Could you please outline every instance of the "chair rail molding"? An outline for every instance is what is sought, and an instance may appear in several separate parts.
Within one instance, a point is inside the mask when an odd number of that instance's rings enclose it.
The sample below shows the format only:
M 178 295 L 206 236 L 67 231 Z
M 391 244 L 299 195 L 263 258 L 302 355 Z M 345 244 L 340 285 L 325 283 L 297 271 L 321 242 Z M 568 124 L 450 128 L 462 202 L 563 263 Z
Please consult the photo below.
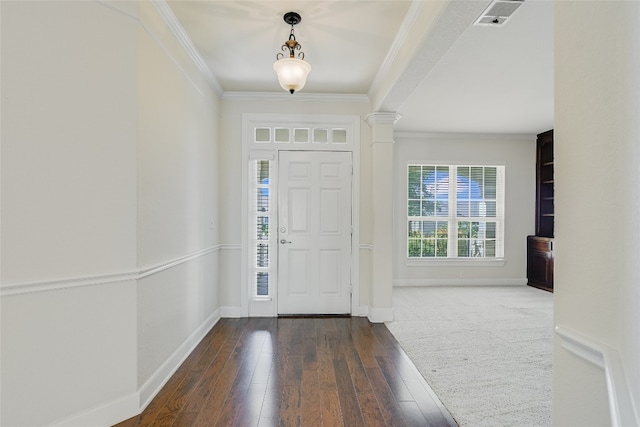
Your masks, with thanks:
M 28 282 L 3 284 L 0 288 L 0 297 L 55 290 L 74 288 L 78 287 L 102 285 L 130 281 L 135 281 L 155 274 L 209 254 L 220 251 L 224 245 L 215 245 L 188 254 L 183 256 L 168 260 L 155 264 L 147 266 L 137 270 L 114 273 L 62 278 Z
M 634 402 L 619 354 L 617 350 L 604 344 L 598 343 L 587 337 L 562 325 L 556 325 L 555 332 L 560 337 L 562 347 L 574 355 L 604 370 L 607 386 L 607 390 L 610 412 L 610 418 L 612 427 L 636 426 L 640 425 L 640 418 Z

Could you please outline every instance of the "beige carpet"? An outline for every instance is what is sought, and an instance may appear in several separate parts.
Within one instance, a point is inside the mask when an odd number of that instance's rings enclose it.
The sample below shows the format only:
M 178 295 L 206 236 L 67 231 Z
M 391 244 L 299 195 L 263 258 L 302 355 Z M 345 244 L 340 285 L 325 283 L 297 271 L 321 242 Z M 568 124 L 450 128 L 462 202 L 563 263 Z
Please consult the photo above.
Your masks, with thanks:
M 552 314 L 553 294 L 526 286 L 519 287 L 498 286 L 494 287 L 446 287 L 394 288 L 395 320 L 386 325 L 400 343 L 416 366 L 461 427 L 538 427 L 551 426 L 552 345 Z

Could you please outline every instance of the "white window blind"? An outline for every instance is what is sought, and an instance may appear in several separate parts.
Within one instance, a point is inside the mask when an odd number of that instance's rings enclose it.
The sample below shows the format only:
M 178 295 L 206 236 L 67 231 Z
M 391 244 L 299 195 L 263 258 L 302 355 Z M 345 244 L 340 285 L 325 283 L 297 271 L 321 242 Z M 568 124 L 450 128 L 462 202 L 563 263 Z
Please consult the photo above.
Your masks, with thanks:
M 502 258 L 504 254 L 504 195 L 505 179 L 504 166 L 466 165 L 425 165 L 409 164 L 407 170 L 407 257 L 412 259 L 423 258 Z

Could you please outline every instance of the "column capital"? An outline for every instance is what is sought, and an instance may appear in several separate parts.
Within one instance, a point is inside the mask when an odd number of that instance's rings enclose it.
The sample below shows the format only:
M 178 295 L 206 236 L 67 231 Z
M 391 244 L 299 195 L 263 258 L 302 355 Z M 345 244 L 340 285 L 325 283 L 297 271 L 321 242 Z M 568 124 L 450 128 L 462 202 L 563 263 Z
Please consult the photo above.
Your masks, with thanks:
M 374 112 L 365 116 L 365 121 L 371 126 L 378 124 L 389 124 L 393 125 L 401 118 L 400 114 L 393 112 Z

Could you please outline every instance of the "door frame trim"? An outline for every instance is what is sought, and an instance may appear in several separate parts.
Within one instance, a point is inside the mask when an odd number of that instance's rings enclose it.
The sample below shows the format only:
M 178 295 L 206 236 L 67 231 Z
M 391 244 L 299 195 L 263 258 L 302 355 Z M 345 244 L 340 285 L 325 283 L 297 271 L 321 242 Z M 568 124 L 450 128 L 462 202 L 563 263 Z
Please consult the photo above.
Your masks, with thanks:
M 344 151 L 352 153 L 352 164 L 353 170 L 352 181 L 351 204 L 352 211 L 351 218 L 353 229 L 351 240 L 351 282 L 352 286 L 351 303 L 351 315 L 360 316 L 360 232 L 359 228 L 360 206 L 360 131 L 361 121 L 360 116 L 354 115 L 263 114 L 254 113 L 244 113 L 242 117 L 242 209 L 240 276 L 241 280 L 240 293 L 240 310 L 242 318 L 252 315 L 267 316 L 277 316 L 277 296 L 273 298 L 276 302 L 272 313 L 250 313 L 250 284 L 248 272 L 249 268 L 249 235 L 248 231 L 249 211 L 249 204 L 248 195 L 249 187 L 248 176 L 249 172 L 248 167 L 252 151 L 272 151 L 277 160 L 279 151 Z M 288 144 L 276 143 L 268 144 L 253 142 L 254 129 L 261 126 L 270 127 L 289 126 L 293 123 L 308 126 L 345 128 L 352 133 L 345 144 Z

